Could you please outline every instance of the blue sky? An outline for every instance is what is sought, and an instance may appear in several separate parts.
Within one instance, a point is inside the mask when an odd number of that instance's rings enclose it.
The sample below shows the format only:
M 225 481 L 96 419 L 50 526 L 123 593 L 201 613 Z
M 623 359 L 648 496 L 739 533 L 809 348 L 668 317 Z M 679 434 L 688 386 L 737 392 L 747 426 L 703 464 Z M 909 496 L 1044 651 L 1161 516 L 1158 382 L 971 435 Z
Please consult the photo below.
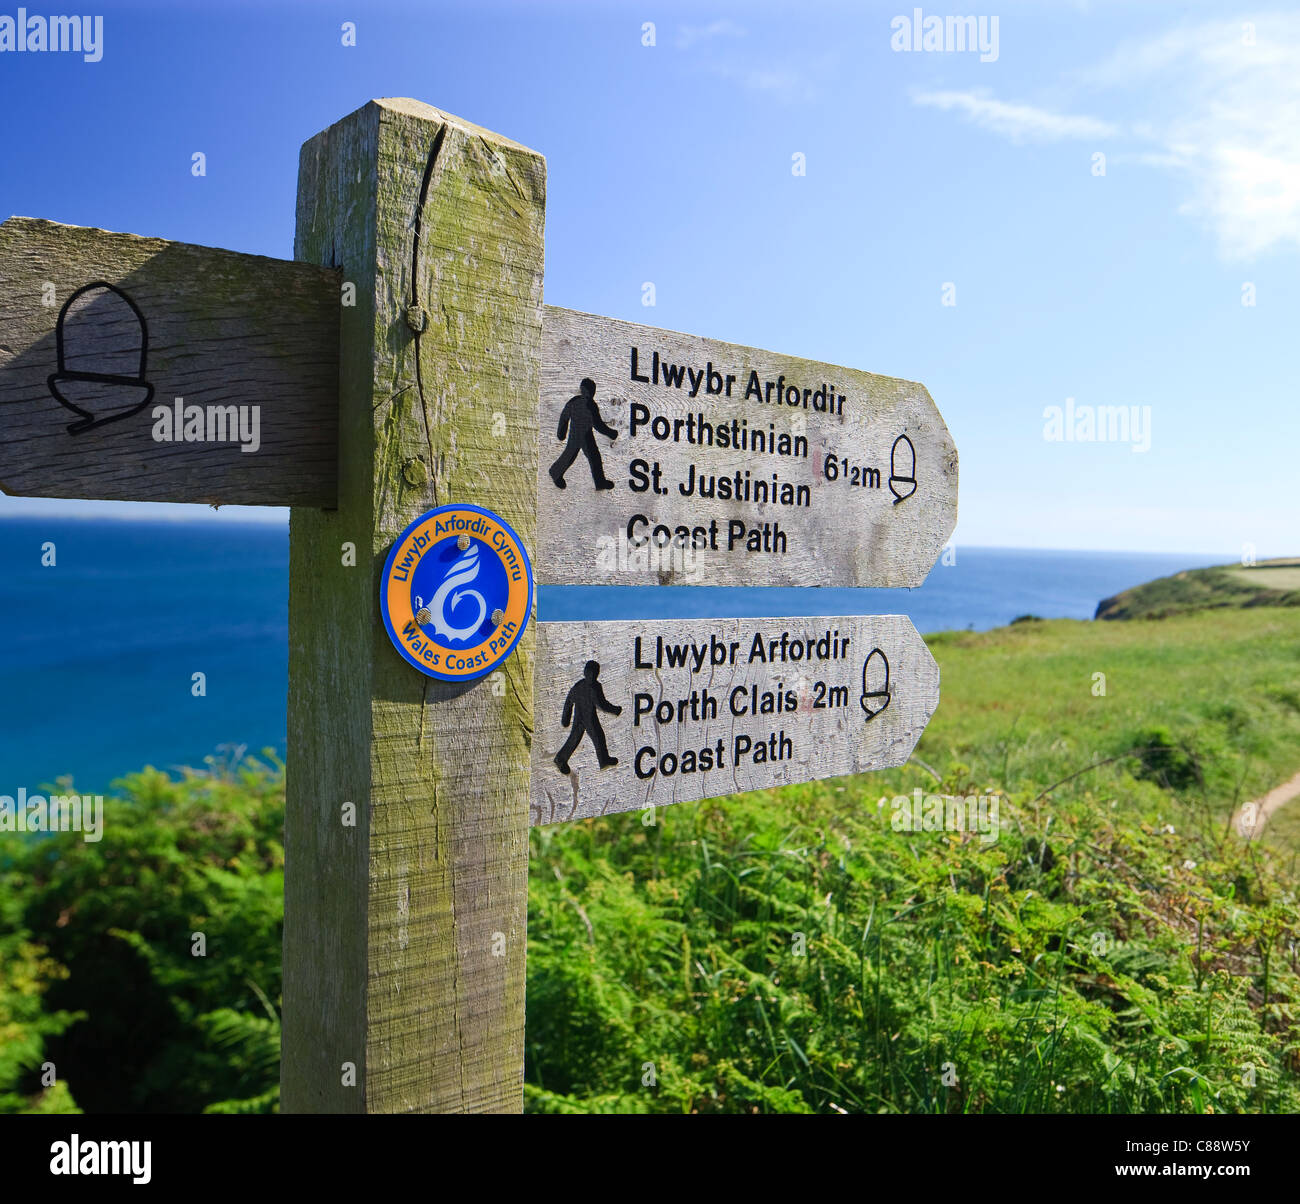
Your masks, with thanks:
M 1296 495 L 1300 391 L 1300 13 L 1228 3 L 997 3 L 997 58 L 954 50 L 896 51 L 893 21 L 916 7 L 897 3 L 793 4 L 532 3 L 97 5 L 105 20 L 101 62 L 66 54 L 0 53 L 0 106 L 7 115 L 0 166 L 0 211 L 286 257 L 291 255 L 298 146 L 372 96 L 415 96 L 541 150 L 548 159 L 546 300 L 556 304 L 919 380 L 930 387 L 962 457 L 958 545 L 1117 549 L 1262 556 L 1300 553 Z M 1150 444 L 1045 440 L 1046 407 L 1133 406 L 1150 415 Z M 0 498 L 0 515 L 76 505 Z M 922 16 L 982 13 L 951 0 Z M 342 22 L 357 22 L 357 46 L 342 46 Z M 207 155 L 207 176 L 190 175 L 193 152 Z M 63 13 L 62 0 L 28 6 L 29 12 Z M 164 510 L 96 504 L 94 513 Z M 656 306 L 641 305 L 645 281 L 655 283 Z M 655 23 L 655 46 L 643 45 L 643 23 Z M 283 510 L 240 515 L 285 522 Z M 791 173 L 794 154 L 806 156 L 806 175 Z M 204 507 L 171 512 L 211 518 Z

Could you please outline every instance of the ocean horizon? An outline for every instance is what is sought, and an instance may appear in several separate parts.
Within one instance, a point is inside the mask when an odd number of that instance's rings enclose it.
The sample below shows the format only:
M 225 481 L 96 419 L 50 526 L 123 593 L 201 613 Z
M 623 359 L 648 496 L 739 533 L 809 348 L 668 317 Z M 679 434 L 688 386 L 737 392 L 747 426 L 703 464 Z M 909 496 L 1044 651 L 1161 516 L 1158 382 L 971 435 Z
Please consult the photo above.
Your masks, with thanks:
M 0 795 L 39 791 L 68 776 L 81 792 L 105 793 L 115 778 L 148 765 L 173 772 L 241 747 L 254 756 L 269 748 L 283 758 L 286 738 L 288 524 L 10 516 L 0 519 L 0 630 L 4 630 L 0 667 Z M 1156 577 L 1225 561 L 1224 556 L 958 547 L 915 589 L 651 587 L 538 587 L 536 616 L 539 620 L 906 614 L 923 634 L 952 629 L 988 630 L 1023 615 L 1090 620 L 1101 599 Z M 206 695 L 191 693 L 194 673 L 205 674 Z M 55 565 L 41 564 L 44 544 L 54 544 Z

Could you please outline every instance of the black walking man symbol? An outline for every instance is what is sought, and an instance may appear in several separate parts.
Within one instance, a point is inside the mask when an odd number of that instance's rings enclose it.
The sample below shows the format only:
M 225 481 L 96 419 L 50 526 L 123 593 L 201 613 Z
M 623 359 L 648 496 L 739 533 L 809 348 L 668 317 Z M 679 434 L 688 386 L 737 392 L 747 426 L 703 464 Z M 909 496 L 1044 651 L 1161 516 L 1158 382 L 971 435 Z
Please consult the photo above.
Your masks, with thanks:
M 580 393 L 572 397 L 565 405 L 560 418 L 557 433 L 558 440 L 568 440 L 565 449 L 548 471 L 558 489 L 566 488 L 564 476 L 580 452 L 585 453 L 590 467 L 594 485 L 597 490 L 614 488 L 614 482 L 605 477 L 601 455 L 595 439 L 595 432 L 599 432 L 612 440 L 617 438 L 617 430 L 604 422 L 595 400 L 595 382 L 585 377 L 580 384 Z
M 604 732 L 597 715 L 597 709 L 616 716 L 622 714 L 622 708 L 609 703 L 598 680 L 600 665 L 596 660 L 589 660 L 585 665 L 583 678 L 574 684 L 567 696 L 563 707 L 561 723 L 564 727 L 572 726 L 566 741 L 554 758 L 555 763 L 562 774 L 570 773 L 569 758 L 578 747 L 585 732 L 589 736 L 597 754 L 599 767 L 603 769 L 618 764 L 618 759 L 609 755 Z

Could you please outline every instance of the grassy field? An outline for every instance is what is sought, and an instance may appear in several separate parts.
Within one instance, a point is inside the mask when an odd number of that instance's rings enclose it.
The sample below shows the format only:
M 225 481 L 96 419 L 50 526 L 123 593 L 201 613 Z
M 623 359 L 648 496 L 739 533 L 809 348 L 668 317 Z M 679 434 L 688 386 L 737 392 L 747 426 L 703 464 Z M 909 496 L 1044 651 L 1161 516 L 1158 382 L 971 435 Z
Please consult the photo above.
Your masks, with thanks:
M 1251 567 L 1238 567 L 1227 570 L 1230 577 L 1234 580 L 1250 587 L 1281 591 L 1300 591 L 1300 563 L 1286 562 L 1273 562 Z
M 1300 610 L 1250 608 L 1125 623 L 1023 622 L 990 633 L 944 633 L 929 640 L 942 672 L 942 702 L 911 763 L 898 770 L 692 804 L 534 830 L 531 839 L 525 1106 L 536 1112 L 1024 1112 L 1300 1112 L 1300 922 L 1296 907 L 1297 806 L 1279 813 L 1266 841 L 1249 845 L 1227 829 L 1232 810 L 1300 769 Z M 153 770 L 130 776 L 101 843 L 0 835 L 0 1111 L 272 1111 L 278 1100 L 283 774 L 251 761 L 173 780 Z M 37 1076 L 45 1058 L 59 1066 L 59 1083 L 44 1090 Z M 191 956 L 192 931 L 209 932 L 209 957 Z M 901 824 L 914 794 L 935 808 Z M 941 796 L 969 797 L 978 807 L 961 816 Z
M 916 753 L 944 775 L 958 762 L 1009 793 L 1028 786 L 1041 789 L 1095 761 L 1118 756 L 1131 749 L 1167 744 L 1163 770 L 1154 774 L 1179 807 L 1225 823 L 1235 805 L 1259 796 L 1300 769 L 1300 611 L 1284 608 L 1185 614 L 1154 622 L 1106 624 L 1059 621 L 1021 623 L 986 633 L 943 633 L 928 640 L 942 667 L 942 703 Z M 1133 759 L 1122 759 L 1073 781 L 1073 791 L 1119 789 L 1130 775 Z

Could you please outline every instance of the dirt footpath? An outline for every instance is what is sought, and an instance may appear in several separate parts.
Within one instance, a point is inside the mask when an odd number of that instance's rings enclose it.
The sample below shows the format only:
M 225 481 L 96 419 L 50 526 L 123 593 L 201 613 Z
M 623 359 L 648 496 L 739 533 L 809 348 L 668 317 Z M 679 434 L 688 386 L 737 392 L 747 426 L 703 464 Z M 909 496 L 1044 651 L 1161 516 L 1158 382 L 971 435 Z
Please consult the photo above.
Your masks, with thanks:
M 1244 838 L 1253 840 L 1258 838 L 1273 813 L 1300 794 L 1300 772 L 1293 778 L 1270 791 L 1264 798 L 1243 804 L 1232 817 L 1233 828 Z

